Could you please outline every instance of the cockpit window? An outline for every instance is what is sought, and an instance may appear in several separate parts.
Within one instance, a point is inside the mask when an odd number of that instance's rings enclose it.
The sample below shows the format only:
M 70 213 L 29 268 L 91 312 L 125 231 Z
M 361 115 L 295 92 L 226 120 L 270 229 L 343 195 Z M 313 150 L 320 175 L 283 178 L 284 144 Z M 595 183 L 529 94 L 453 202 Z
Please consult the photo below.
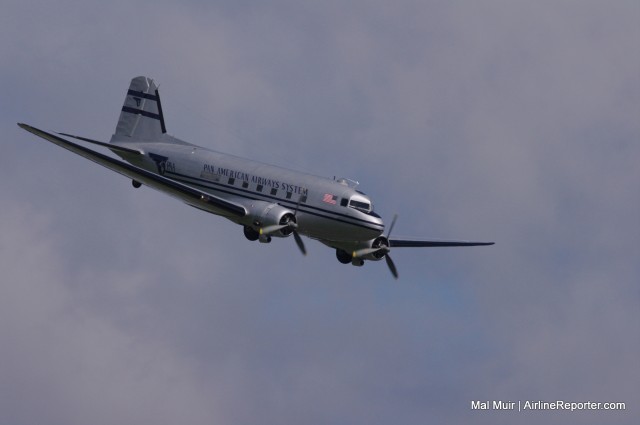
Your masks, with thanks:
M 362 212 L 366 214 L 371 214 L 373 210 L 373 206 L 369 198 L 365 195 L 359 192 L 355 193 L 352 193 L 350 197 L 341 199 L 340 205 L 355 209 Z
M 351 199 L 349 203 L 349 207 L 354 208 L 363 212 L 367 213 L 371 211 L 371 204 L 368 202 L 359 201 L 354 199 Z

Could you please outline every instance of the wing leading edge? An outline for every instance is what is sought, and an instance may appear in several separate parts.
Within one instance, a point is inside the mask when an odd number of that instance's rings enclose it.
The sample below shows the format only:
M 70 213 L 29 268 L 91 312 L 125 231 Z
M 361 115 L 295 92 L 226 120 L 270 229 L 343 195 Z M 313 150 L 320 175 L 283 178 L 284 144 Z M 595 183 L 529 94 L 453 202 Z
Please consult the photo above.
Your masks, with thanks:
M 120 174 L 135 180 L 145 185 L 173 196 L 194 207 L 216 214 L 226 216 L 244 217 L 248 213 L 244 207 L 240 205 L 180 183 L 167 178 L 94 151 L 23 123 L 17 123 L 20 127 L 29 132 Z
M 475 246 L 480 246 L 493 245 L 495 242 L 481 242 L 459 241 L 449 241 L 427 240 L 415 240 L 393 239 L 389 240 L 390 247 L 452 247 Z

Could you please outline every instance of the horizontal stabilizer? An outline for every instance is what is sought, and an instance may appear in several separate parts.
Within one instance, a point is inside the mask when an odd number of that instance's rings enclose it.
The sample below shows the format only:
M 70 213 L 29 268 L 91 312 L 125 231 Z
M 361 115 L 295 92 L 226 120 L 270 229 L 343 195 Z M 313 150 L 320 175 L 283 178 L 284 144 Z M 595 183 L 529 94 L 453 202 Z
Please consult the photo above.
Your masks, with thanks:
M 19 122 L 20 127 L 29 132 L 105 167 L 145 185 L 175 197 L 194 207 L 216 214 L 227 216 L 244 217 L 247 213 L 245 207 L 241 205 L 202 191 L 152 172 L 145 170 L 71 142 L 57 136 Z
M 452 247 L 475 246 L 480 246 L 493 245 L 495 242 L 481 242 L 459 241 L 428 240 L 413 240 L 393 239 L 389 239 L 390 247 Z
M 91 139 L 86 138 L 65 133 L 57 133 L 59 134 L 68 137 L 94 144 L 105 147 L 115 152 L 121 152 L 131 154 L 141 155 L 143 153 L 139 150 L 133 149 L 120 146 L 109 143 L 102 142 Z

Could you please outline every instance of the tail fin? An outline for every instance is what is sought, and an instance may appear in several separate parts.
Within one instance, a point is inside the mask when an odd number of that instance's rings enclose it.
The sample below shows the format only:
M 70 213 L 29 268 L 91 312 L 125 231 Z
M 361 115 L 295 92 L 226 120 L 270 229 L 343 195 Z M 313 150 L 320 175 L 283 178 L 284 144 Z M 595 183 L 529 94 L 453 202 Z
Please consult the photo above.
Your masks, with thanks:
M 115 136 L 124 137 L 128 137 L 145 140 L 152 140 L 157 138 L 166 133 L 166 129 L 157 86 L 152 79 L 142 76 L 132 79 L 126 96 L 115 132 Z

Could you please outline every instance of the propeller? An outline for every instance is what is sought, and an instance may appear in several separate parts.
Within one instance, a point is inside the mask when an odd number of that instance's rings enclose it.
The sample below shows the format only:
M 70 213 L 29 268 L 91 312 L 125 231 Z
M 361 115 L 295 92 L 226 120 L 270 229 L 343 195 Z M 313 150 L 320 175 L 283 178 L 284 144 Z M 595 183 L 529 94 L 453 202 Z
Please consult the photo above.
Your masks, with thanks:
M 263 234 L 267 235 L 276 232 L 285 228 L 289 228 L 292 231 L 296 244 L 302 253 L 305 257 L 307 253 L 306 248 L 302 239 L 297 231 L 298 225 L 296 219 L 297 214 L 302 198 L 302 194 L 298 200 L 295 210 L 294 209 L 293 219 L 290 219 L 284 224 L 273 225 L 260 228 L 259 232 L 262 236 Z
M 353 252 L 352 255 L 355 258 L 365 256 L 376 252 L 380 252 L 384 253 L 385 260 L 388 267 L 391 273 L 395 279 L 398 279 L 398 272 L 396 267 L 393 261 L 389 255 L 390 250 L 390 246 L 384 245 L 386 244 L 382 244 L 378 247 L 364 248 Z M 385 238 L 389 241 L 390 236 L 397 219 L 398 215 L 395 214 L 389 227 L 389 230 Z
M 289 223 L 278 225 L 274 225 L 263 227 L 259 229 L 259 234 L 262 235 L 268 235 L 283 229 L 285 228 L 292 227 L 290 223 L 289 221 Z
M 397 269 L 393 261 L 389 255 L 390 250 L 390 246 L 384 246 L 385 255 L 385 259 L 388 267 L 395 279 L 398 279 L 398 274 Z M 389 241 L 390 236 L 397 219 L 398 215 L 394 213 L 394 216 L 390 225 L 389 230 L 386 237 L 387 241 Z
M 306 256 L 307 253 L 306 248 L 300 236 L 297 231 L 298 224 L 296 220 L 297 213 L 302 200 L 302 193 L 298 199 L 296 207 L 294 211 L 294 220 L 289 221 L 293 223 L 292 230 L 293 235 L 296 243 L 302 254 Z
M 304 244 L 301 238 L 296 230 L 293 230 L 293 233 L 294 239 L 298 247 L 302 253 L 302 254 L 306 256 L 307 252 Z
M 387 253 L 385 256 L 385 258 L 386 262 L 389 269 L 395 279 L 398 279 L 398 274 L 397 269 L 394 263 L 391 258 Z

